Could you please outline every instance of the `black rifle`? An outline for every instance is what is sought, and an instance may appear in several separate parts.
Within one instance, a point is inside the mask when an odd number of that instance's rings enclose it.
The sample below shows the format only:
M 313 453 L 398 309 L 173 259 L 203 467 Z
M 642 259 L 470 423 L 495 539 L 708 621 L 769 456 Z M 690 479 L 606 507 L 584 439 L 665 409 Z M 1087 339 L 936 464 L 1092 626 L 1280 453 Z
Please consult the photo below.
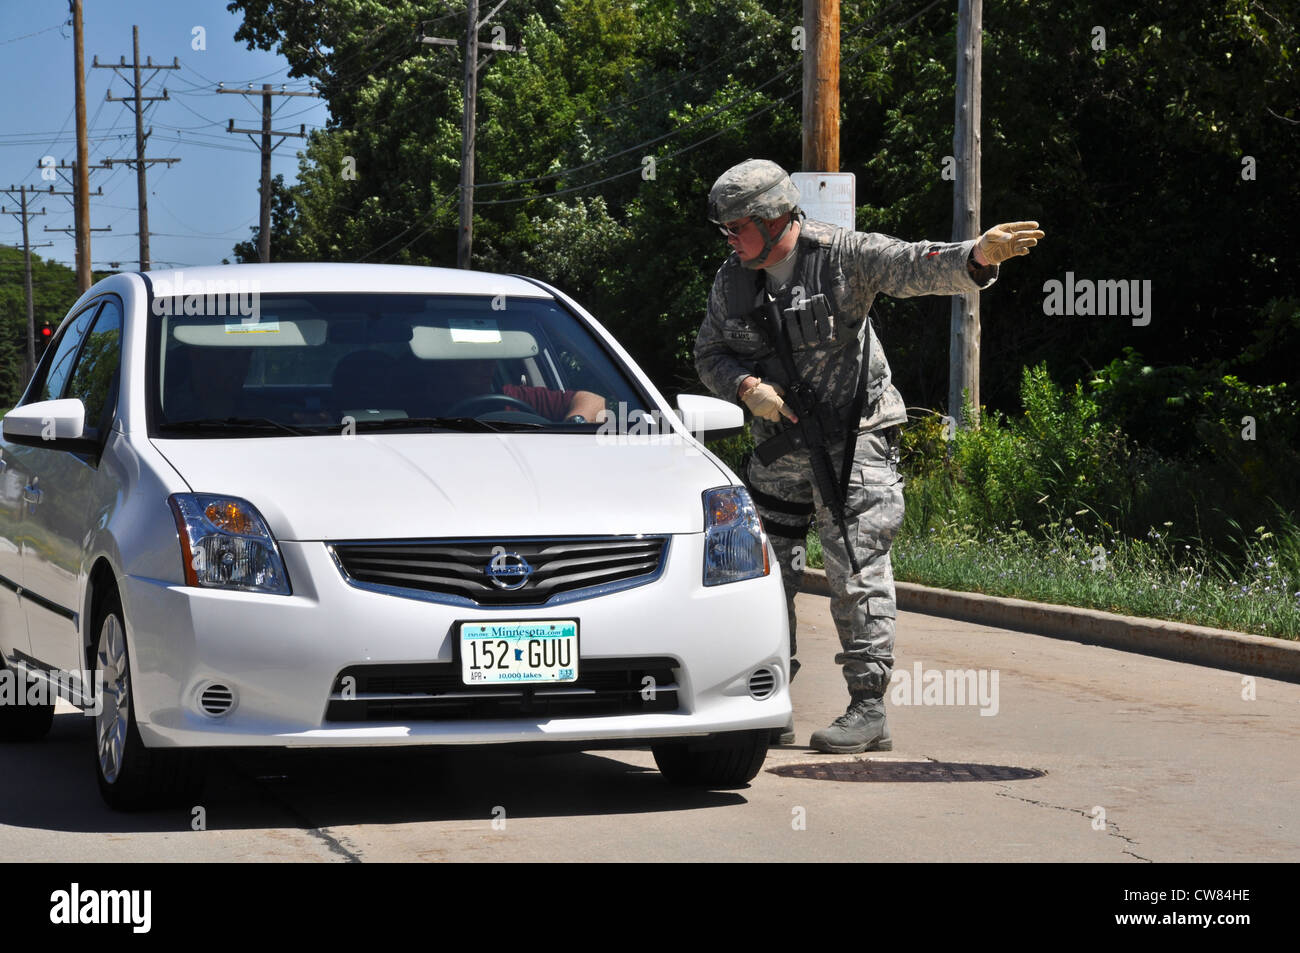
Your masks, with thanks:
M 837 479 L 830 451 L 831 435 L 837 435 L 843 429 L 833 409 L 817 399 L 815 389 L 799 376 L 789 344 L 785 337 L 779 305 L 775 298 L 765 292 L 766 305 L 763 309 L 771 343 L 779 357 L 789 383 L 784 398 L 799 420 L 790 426 L 798 429 L 802 444 L 808 453 L 814 481 L 823 501 L 839 525 L 849 563 L 854 575 L 861 571 L 854 550 L 846 522 L 845 495 L 855 449 L 865 390 L 867 354 L 863 359 L 851 420 L 845 435 L 845 457 L 842 476 Z

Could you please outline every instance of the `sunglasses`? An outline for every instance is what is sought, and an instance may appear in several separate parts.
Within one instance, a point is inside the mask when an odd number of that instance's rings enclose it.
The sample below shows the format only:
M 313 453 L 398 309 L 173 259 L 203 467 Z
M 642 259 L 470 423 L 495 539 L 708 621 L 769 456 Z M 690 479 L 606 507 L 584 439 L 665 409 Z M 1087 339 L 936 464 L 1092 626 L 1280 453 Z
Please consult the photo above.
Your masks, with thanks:
M 722 224 L 717 226 L 721 234 L 726 237 L 738 237 L 745 227 L 755 220 L 751 217 L 743 220 L 737 225 L 730 225 Z

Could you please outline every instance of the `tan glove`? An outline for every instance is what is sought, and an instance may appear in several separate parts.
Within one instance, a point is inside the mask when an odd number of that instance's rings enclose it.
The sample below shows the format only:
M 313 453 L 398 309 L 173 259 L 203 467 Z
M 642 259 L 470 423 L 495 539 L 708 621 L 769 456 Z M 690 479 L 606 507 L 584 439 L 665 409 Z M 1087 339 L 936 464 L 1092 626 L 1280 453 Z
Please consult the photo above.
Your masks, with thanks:
M 775 422 L 783 415 L 793 421 L 797 419 L 781 398 L 784 392 L 780 385 L 760 382 L 745 392 L 741 399 L 755 416 Z
M 976 254 L 977 262 L 981 256 L 988 265 L 996 265 L 1014 256 L 1026 255 L 1038 240 L 1045 237 L 1045 232 L 1038 230 L 1038 222 L 1031 221 L 999 224 L 986 231 L 978 241 Z

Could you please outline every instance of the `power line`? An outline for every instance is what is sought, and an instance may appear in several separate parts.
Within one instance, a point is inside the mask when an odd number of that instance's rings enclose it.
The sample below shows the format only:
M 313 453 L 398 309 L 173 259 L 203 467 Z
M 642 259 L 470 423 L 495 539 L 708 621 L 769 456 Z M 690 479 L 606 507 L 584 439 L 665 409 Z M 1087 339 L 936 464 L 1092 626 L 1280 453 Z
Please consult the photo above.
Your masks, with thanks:
M 185 131 L 192 129 L 197 129 L 206 128 L 206 126 L 221 125 L 225 124 L 218 120 L 210 120 L 205 116 L 182 101 L 177 100 L 177 103 L 197 117 L 206 121 L 205 126 L 189 127 L 171 127 Z
M 253 217 L 238 225 L 220 233 L 205 232 L 191 226 L 190 230 L 196 235 L 215 239 L 232 237 L 237 234 L 241 234 L 253 224 L 258 218 Z M 185 219 L 175 213 L 161 197 L 155 196 L 164 209 L 174 220 L 183 225 L 187 224 Z
M 71 21 L 67 19 L 47 28 L 19 36 L 6 40 L 0 41 L 0 45 L 5 45 L 33 37 L 38 36 L 56 29 L 61 29 L 66 26 L 70 25 Z M 68 39 L 65 35 L 63 39 Z
M 207 83 L 209 87 L 215 87 L 220 85 L 219 81 L 213 80 L 201 73 L 188 62 L 182 61 L 182 66 L 202 79 Z M 251 83 L 258 82 L 292 68 L 291 66 L 287 65 L 262 76 L 257 77 L 244 81 L 240 81 L 234 85 L 246 85 Z M 203 87 L 194 86 L 193 88 L 197 90 Z M 211 88 L 204 91 L 212 92 Z
M 384 260 L 384 264 L 390 262 L 417 241 L 440 226 L 434 225 L 431 225 L 414 237 L 399 249 Z M 454 193 L 451 196 L 425 216 L 427 218 L 438 213 L 443 209 L 451 205 L 456 197 Z M 452 226 L 441 226 L 448 229 Z

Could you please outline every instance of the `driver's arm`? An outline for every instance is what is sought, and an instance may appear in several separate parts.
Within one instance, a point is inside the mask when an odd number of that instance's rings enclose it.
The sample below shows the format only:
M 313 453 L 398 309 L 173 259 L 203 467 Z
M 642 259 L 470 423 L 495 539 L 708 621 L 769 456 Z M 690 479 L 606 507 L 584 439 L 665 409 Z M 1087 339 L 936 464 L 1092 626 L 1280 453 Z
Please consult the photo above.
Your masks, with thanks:
M 579 415 L 589 422 L 600 423 L 604 421 L 607 415 L 605 398 L 592 392 L 580 390 L 575 392 L 565 415 L 566 418 Z
M 539 415 L 555 421 L 559 421 L 578 413 L 593 423 L 605 420 L 605 401 L 599 395 L 585 391 L 561 391 L 537 386 L 506 384 L 502 389 L 503 394 L 529 404 Z

